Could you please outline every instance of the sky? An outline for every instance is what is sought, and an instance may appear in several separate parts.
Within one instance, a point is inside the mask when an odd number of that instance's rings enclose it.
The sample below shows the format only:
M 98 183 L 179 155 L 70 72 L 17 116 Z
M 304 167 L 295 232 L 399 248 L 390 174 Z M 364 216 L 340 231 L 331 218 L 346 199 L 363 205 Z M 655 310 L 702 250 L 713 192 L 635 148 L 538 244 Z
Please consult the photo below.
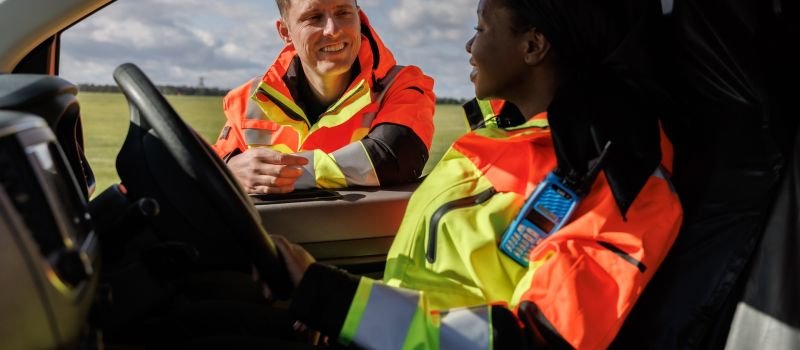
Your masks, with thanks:
M 115 67 L 126 62 L 136 63 L 156 84 L 197 86 L 201 77 L 205 86 L 227 89 L 235 87 L 253 77 L 262 75 L 283 46 L 276 32 L 275 23 L 279 15 L 274 0 L 118 0 L 69 29 L 62 35 L 61 76 L 74 83 L 113 84 L 112 72 Z M 471 69 L 464 47 L 476 23 L 477 0 L 361 0 L 357 2 L 367 14 L 372 24 L 401 65 L 416 65 L 436 80 L 434 91 L 439 97 L 470 98 L 474 93 L 468 76 Z

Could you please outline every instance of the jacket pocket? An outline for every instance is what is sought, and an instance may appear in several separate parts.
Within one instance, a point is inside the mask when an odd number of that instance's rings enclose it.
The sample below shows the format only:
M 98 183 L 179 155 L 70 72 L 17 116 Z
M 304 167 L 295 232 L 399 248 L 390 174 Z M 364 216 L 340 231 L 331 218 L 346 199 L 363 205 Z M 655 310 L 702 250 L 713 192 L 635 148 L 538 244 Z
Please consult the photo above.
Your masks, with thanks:
M 428 242 L 426 252 L 426 258 L 429 263 L 433 263 L 436 259 L 436 255 L 438 236 L 438 229 L 439 223 L 444 216 L 446 214 L 455 209 L 464 208 L 482 204 L 494 196 L 497 192 L 492 186 L 486 190 L 474 195 L 448 202 L 436 209 L 431 217 L 429 227 Z

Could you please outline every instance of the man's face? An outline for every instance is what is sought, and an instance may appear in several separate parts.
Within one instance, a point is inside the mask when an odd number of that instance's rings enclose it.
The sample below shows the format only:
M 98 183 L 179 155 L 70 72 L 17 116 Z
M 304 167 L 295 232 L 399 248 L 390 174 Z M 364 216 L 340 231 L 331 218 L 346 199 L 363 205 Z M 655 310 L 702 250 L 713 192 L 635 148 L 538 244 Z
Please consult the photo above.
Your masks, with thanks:
M 306 74 L 314 74 L 321 78 L 337 76 L 348 73 L 358 54 L 361 42 L 360 25 L 356 0 L 291 0 L 291 4 L 277 25 L 279 33 L 286 43 L 293 43 L 303 64 Z
M 476 97 L 483 99 L 488 98 L 501 98 L 508 96 L 508 92 L 517 88 L 524 71 L 524 47 L 518 35 L 513 32 L 511 27 L 512 19 L 509 9 L 500 5 L 501 0 L 480 0 L 478 7 L 478 23 L 475 34 L 466 44 L 466 50 L 470 55 L 470 63 L 474 68 L 469 77 L 474 85 Z

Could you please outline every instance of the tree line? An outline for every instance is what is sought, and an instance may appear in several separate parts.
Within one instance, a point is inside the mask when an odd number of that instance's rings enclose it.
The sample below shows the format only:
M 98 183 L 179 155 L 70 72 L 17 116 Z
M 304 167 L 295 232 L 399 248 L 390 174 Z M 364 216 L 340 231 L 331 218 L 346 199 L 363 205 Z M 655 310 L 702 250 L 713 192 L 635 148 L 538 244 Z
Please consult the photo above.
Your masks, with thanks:
M 207 96 L 224 96 L 228 90 L 210 87 L 185 86 L 163 85 L 156 86 L 162 94 L 169 95 Z M 78 84 L 79 91 L 91 92 L 120 93 L 120 89 L 117 85 L 95 84 Z
M 156 86 L 162 94 L 169 95 L 204 96 L 223 96 L 227 94 L 228 90 L 211 87 L 185 86 L 163 85 Z M 78 84 L 79 91 L 90 92 L 113 93 L 122 93 L 117 85 L 109 84 Z M 436 104 L 464 104 L 468 99 L 461 98 L 441 97 L 437 97 Z

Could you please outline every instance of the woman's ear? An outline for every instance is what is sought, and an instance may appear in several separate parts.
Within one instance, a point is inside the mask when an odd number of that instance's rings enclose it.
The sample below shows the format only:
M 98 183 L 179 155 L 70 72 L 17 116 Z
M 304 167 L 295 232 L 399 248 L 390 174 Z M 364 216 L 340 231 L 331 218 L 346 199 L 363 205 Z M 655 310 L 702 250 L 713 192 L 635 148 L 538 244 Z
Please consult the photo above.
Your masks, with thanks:
M 549 42 L 542 32 L 538 31 L 535 27 L 523 34 L 525 42 L 525 62 L 530 65 L 536 65 L 543 61 L 548 54 L 551 47 Z
M 276 22 L 276 28 L 278 32 L 279 35 L 283 41 L 287 45 L 291 43 L 291 39 L 289 35 L 289 32 L 288 27 L 285 22 L 282 18 L 279 18 Z

